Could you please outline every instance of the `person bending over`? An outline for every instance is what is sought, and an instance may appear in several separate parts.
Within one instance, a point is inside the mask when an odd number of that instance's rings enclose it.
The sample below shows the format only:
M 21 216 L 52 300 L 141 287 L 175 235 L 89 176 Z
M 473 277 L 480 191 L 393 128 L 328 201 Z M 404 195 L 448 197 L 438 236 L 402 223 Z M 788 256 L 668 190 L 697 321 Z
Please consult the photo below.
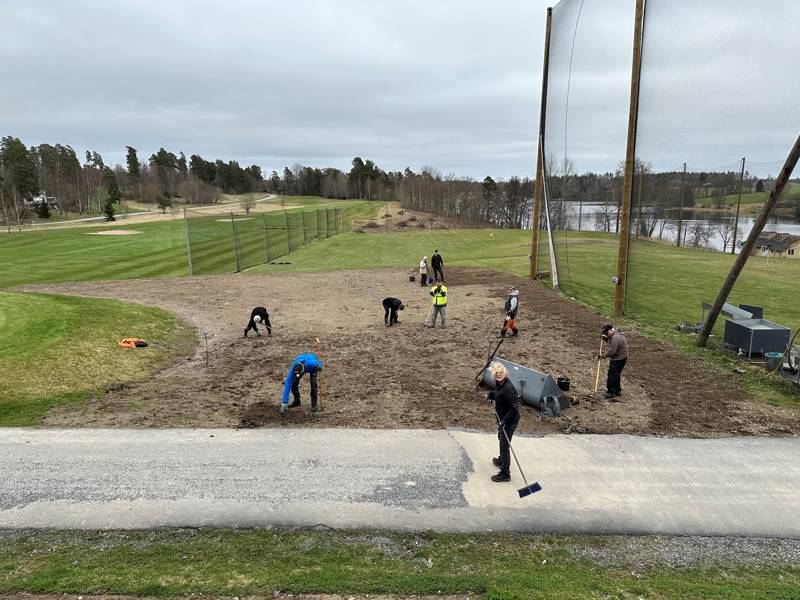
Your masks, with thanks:
M 311 398 L 311 411 L 315 413 L 318 409 L 317 405 L 318 395 L 317 380 L 319 372 L 323 370 L 323 362 L 319 360 L 318 355 L 311 353 L 299 354 L 294 360 L 289 370 L 284 386 L 282 401 L 279 409 L 281 413 L 285 412 L 286 408 L 292 408 L 300 405 L 299 381 L 306 373 L 310 374 Z M 290 389 L 293 396 L 293 401 L 290 405 L 288 401 Z
M 258 338 L 261 335 L 257 328 L 257 324 L 262 323 L 266 326 L 268 336 L 271 336 L 271 326 L 268 313 L 266 307 L 256 307 L 252 309 L 249 322 L 247 326 L 244 330 L 244 337 L 248 337 L 248 333 L 251 329 L 255 331 Z
M 396 323 L 399 324 L 398 317 L 398 310 L 404 310 L 405 306 L 399 299 L 391 297 L 387 297 L 382 302 L 385 312 L 385 326 L 391 326 Z

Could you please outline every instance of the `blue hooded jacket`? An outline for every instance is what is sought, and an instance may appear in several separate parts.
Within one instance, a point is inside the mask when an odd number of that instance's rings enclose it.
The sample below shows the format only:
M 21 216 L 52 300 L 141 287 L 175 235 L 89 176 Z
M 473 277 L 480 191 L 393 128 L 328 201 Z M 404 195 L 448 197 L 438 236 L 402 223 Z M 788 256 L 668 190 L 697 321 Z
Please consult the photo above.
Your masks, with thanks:
M 305 353 L 297 356 L 290 367 L 284 386 L 282 401 L 283 404 L 288 404 L 289 394 L 292 386 L 294 375 L 294 367 L 299 364 L 304 365 L 304 373 L 309 372 L 317 368 L 322 368 L 324 363 L 318 359 L 317 355 L 312 353 Z

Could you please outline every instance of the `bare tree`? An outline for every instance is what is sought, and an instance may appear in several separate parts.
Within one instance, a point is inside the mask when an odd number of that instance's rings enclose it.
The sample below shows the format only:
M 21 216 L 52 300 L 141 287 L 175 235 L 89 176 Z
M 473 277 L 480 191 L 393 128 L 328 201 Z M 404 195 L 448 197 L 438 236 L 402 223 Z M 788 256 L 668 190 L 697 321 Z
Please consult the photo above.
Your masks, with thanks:
M 732 223 L 726 223 L 717 226 L 715 230 L 721 240 L 723 245 L 722 251 L 724 254 L 727 250 L 729 245 L 733 243 L 734 233 L 734 228 Z M 736 227 L 736 237 L 740 239 L 743 236 L 741 228 Z
M 240 200 L 240 205 L 245 212 L 248 216 L 250 212 L 255 205 L 255 199 L 254 195 L 250 194 L 244 194 Z

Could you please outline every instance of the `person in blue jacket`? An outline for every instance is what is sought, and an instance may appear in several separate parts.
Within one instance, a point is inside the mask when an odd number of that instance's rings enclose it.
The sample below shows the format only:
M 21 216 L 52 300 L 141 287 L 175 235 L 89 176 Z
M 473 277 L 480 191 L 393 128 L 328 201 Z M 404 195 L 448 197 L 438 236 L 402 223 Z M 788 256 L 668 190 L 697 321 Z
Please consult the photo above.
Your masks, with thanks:
M 295 407 L 300 405 L 299 382 L 305 373 L 310 373 L 311 397 L 311 408 L 312 412 L 318 411 L 317 400 L 317 381 L 318 373 L 323 369 L 323 363 L 319 359 L 316 354 L 310 353 L 298 355 L 294 360 L 285 381 L 282 402 L 280 406 L 280 412 L 284 413 L 287 408 Z M 293 396 L 293 401 L 290 405 L 288 401 L 290 388 Z

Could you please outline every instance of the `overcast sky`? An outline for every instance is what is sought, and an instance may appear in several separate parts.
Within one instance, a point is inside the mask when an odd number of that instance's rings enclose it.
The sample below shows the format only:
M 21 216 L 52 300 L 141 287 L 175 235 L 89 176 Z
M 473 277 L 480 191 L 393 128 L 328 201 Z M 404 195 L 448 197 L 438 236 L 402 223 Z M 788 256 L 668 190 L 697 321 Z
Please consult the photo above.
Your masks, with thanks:
M 534 175 L 546 1 L 516 0 L 493 3 L 484 0 L 244 2 L 139 0 L 135 2 L 93 1 L 5 0 L 0 25 L 0 134 L 18 136 L 28 145 L 57 142 L 101 152 L 108 162 L 123 162 L 124 146 L 137 146 L 143 159 L 162 146 L 172 151 L 258 164 L 267 172 L 293 163 L 348 168 L 353 155 L 370 158 L 387 171 L 432 165 L 444 172 L 483 178 Z M 765 171 L 776 173 L 800 129 L 800 79 L 798 68 L 800 3 L 774 0 L 767 6 L 742 0 L 706 0 L 702 3 L 649 0 L 638 150 L 659 168 L 733 166 L 742 155 Z M 579 171 L 612 169 L 624 157 L 634 0 L 567 0 L 555 8 L 548 149 L 558 156 L 567 151 Z

